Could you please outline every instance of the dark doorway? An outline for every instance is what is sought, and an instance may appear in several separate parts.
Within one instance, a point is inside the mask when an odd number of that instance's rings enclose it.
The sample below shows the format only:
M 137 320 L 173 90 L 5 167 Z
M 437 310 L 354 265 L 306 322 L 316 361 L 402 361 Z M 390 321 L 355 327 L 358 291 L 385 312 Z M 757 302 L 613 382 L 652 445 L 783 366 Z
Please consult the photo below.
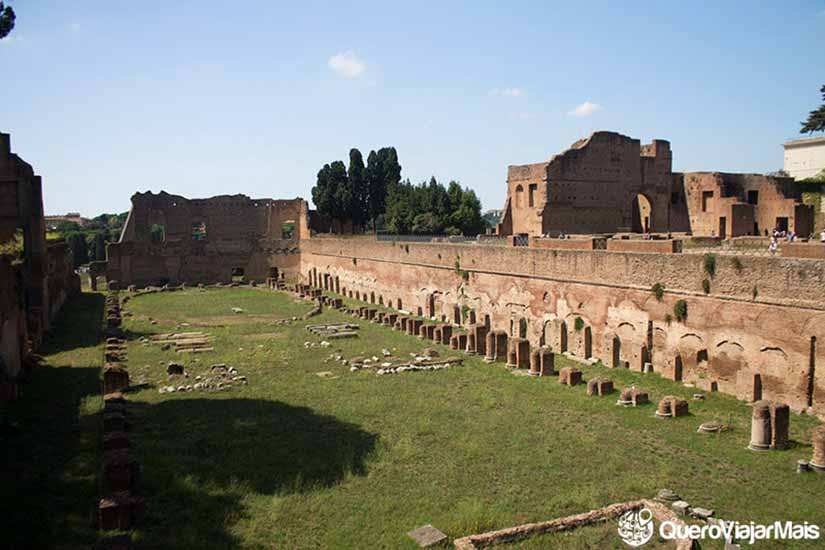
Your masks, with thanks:
M 651 202 L 642 194 L 638 194 L 634 199 L 632 205 L 632 218 L 631 231 L 638 233 L 645 233 L 650 231 L 652 212 Z
M 618 336 L 614 336 L 613 340 L 612 351 L 612 365 L 615 369 L 621 366 L 621 341 Z
M 588 359 L 592 357 L 592 334 L 591 327 L 587 326 L 584 330 L 584 358 Z
M 776 220 L 776 227 L 779 231 L 783 231 L 787 232 L 788 230 L 788 218 L 786 217 L 777 217 Z
M 562 322 L 560 328 L 560 352 L 567 352 L 568 340 L 567 327 L 566 322 Z
M 762 382 L 760 374 L 754 374 L 753 379 L 753 386 L 752 401 L 758 401 L 762 399 Z
M 727 232 L 726 217 L 720 217 L 719 220 L 719 231 L 718 236 L 721 238 L 725 238 L 727 234 Z
M 683 365 L 681 356 L 677 355 L 675 359 L 674 370 L 674 375 L 673 377 L 674 381 L 682 381 L 683 377 Z

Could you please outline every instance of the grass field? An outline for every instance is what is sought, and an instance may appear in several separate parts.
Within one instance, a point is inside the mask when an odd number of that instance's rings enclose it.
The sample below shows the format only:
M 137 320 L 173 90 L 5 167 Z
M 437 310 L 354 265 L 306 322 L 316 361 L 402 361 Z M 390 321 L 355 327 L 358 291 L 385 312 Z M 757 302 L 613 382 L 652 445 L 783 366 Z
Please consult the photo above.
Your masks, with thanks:
M 728 396 L 710 393 L 704 401 L 690 401 L 690 416 L 662 421 L 654 417 L 655 403 L 666 393 L 689 398 L 694 390 L 656 376 L 584 365 L 585 379 L 597 374 L 611 377 L 619 388 L 633 383 L 649 391 L 653 404 L 631 410 L 615 406 L 617 396 L 589 398 L 584 387 L 561 387 L 554 377 L 536 378 L 512 375 L 500 362 L 490 366 L 476 357 L 466 357 L 463 365 L 440 371 L 379 376 L 368 370 L 353 373 L 329 356 L 379 355 L 384 347 L 400 358 L 430 345 L 449 357 L 456 352 L 362 321 L 359 338 L 334 342 L 333 348 L 305 348 L 304 342 L 321 340 L 305 331 L 306 320 L 278 325 L 274 320 L 302 315 L 311 305 L 286 294 L 246 287 L 152 294 L 134 298 L 128 303 L 129 371 L 139 389 L 130 393 L 133 450 L 142 466 L 148 516 L 135 534 L 143 548 L 388 548 L 416 548 L 404 533 L 429 522 L 453 537 L 579 513 L 611 503 L 653 496 L 664 486 L 675 490 L 691 503 L 714 509 L 723 519 L 763 522 L 790 520 L 825 524 L 821 475 L 794 473 L 795 460 L 810 457 L 810 432 L 817 420 L 792 415 L 790 450 L 758 454 L 747 450 L 751 408 Z M 51 366 L 34 370 L 48 396 L 27 396 L 65 416 L 55 425 L 75 429 L 99 403 L 83 382 L 101 353 L 91 339 L 85 346 L 66 347 L 47 357 Z M 228 391 L 159 393 L 157 388 L 168 384 L 165 363 L 181 359 L 192 377 L 205 374 L 212 363 L 228 363 L 249 381 Z M 623 548 L 611 523 L 509 545 L 505 548 Z M 191 357 L 140 343 L 140 336 L 179 330 L 200 330 L 210 333 L 216 352 Z M 48 504 L 50 515 L 82 516 L 93 475 L 80 482 L 51 488 L 68 495 L 66 502 Z M 96 466 L 95 457 L 50 463 L 55 477 L 71 477 Z M 77 369 L 77 386 L 65 405 L 51 402 L 64 388 L 46 388 L 45 383 L 66 384 L 54 374 Z M 59 453 L 84 457 L 93 428 L 67 438 Z M 714 419 L 731 423 L 732 431 L 714 435 L 696 434 L 699 423 Z M 74 303 L 69 324 L 75 332 L 91 322 Z M 308 322 L 353 321 L 352 317 L 327 310 Z M 28 449 L 17 445 L 21 463 Z M 21 520 L 20 529 L 35 529 L 28 523 Z M 556 368 L 568 363 L 558 355 Z M 97 294 L 85 294 L 83 300 L 97 299 Z M 47 529 L 41 536 L 60 536 Z

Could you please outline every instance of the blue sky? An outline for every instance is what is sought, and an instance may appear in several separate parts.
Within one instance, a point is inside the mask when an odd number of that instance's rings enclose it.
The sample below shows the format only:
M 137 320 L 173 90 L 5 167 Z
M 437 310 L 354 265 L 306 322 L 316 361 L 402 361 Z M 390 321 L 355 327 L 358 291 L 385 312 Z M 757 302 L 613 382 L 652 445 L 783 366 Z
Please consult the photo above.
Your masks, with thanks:
M 177 1 L 172 2 L 16 0 L 17 28 L 0 46 L 0 131 L 12 133 L 12 147 L 43 176 L 46 213 L 79 211 L 86 215 L 127 210 L 134 191 L 163 190 L 195 198 L 240 192 L 258 198 L 308 198 L 318 170 L 326 161 L 346 159 L 351 146 L 367 151 L 391 144 L 397 148 L 405 177 L 417 182 L 434 175 L 440 180 L 455 179 L 479 192 L 485 209 L 503 207 L 507 165 L 543 161 L 595 129 L 614 130 L 649 142 L 653 137 L 671 140 L 675 170 L 773 171 L 782 167 L 782 141 L 797 134 L 798 124 L 820 102 L 819 87 L 825 83 L 825 1 L 751 2 L 378 2 L 372 3 L 316 2 Z

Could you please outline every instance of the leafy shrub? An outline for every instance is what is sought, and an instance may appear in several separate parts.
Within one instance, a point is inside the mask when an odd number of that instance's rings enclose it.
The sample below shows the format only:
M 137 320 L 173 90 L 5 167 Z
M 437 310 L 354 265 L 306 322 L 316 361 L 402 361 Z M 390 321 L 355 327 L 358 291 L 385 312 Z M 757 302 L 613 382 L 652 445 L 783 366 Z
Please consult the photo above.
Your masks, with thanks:
M 741 273 L 743 269 L 743 265 L 740 259 L 736 257 L 735 256 L 732 260 L 732 264 L 737 273 L 741 274 Z
M 710 294 L 711 288 L 710 280 L 706 278 L 702 280 L 702 287 L 705 294 Z
M 662 284 L 657 282 L 652 286 L 651 291 L 657 300 L 661 302 L 663 298 L 665 289 Z
M 686 319 L 688 312 L 687 301 L 680 299 L 674 305 L 673 311 L 675 319 L 680 322 L 682 322 Z
M 704 270 L 712 279 L 715 275 L 716 271 L 716 255 L 712 253 L 706 253 L 704 256 Z
M 754 285 L 752 290 L 752 294 L 753 300 L 756 300 L 758 296 L 758 289 L 756 285 Z
M 671 314 L 669 313 L 665 315 L 665 323 L 669 326 L 671 325 L 673 318 Z
M 582 318 L 580 317 L 576 317 L 574 321 L 574 327 L 576 332 L 580 332 L 584 327 L 584 322 Z

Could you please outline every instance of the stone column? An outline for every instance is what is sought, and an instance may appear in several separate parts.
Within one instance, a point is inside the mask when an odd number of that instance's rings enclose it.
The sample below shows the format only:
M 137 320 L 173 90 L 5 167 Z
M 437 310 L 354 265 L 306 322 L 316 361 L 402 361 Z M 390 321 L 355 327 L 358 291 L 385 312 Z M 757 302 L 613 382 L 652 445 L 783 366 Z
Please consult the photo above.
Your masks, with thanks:
M 772 432 L 771 449 L 783 449 L 787 448 L 789 440 L 789 432 L 790 410 L 788 405 L 783 403 L 772 402 L 770 406 L 771 416 L 771 426 Z
M 748 448 L 752 450 L 762 451 L 770 449 L 771 444 L 771 416 L 769 403 L 765 401 L 758 401 L 753 405 L 752 417 L 751 440 Z
M 466 336 L 464 350 L 466 355 L 475 355 L 476 351 L 475 350 L 477 346 L 474 332 L 469 332 Z
M 546 346 L 539 348 L 540 354 L 540 376 L 549 376 L 554 374 L 554 354 L 550 348 Z
M 489 332 L 486 336 L 486 354 L 483 360 L 488 363 L 491 363 L 495 361 L 495 356 L 496 336 L 493 332 Z M 468 351 L 469 349 L 469 336 L 468 338 Z

